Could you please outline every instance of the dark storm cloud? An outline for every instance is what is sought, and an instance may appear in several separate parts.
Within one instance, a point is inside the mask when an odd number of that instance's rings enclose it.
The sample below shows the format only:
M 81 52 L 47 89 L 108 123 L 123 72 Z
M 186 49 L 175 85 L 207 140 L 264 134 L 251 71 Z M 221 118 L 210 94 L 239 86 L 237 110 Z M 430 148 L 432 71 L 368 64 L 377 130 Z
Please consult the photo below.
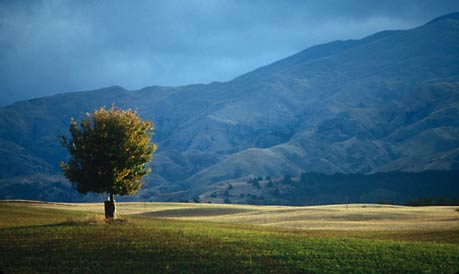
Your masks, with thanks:
M 150 85 L 179 85 L 193 83 L 228 80 L 243 73 L 290 55 L 312 45 L 339 39 L 356 39 L 384 29 L 404 29 L 414 27 L 440 15 L 459 10 L 459 1 L 295 1 L 140 1 L 0 1 L 0 106 L 21 99 L 35 97 L 66 91 L 91 89 L 118 84 L 132 90 Z

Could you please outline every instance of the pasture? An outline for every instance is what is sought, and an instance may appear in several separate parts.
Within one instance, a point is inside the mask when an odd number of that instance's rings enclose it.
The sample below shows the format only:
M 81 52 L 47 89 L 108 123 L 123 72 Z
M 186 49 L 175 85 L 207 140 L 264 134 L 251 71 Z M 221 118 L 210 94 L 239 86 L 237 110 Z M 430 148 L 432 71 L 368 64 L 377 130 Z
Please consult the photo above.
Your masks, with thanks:
M 459 271 L 459 207 L 408 207 L 385 205 L 361 204 L 300 207 L 163 203 L 117 203 L 117 211 L 124 221 L 108 224 L 103 221 L 103 204 L 82 204 L 48 203 L 24 201 L 0 202 L 0 270 L 6 273 L 454 273 Z

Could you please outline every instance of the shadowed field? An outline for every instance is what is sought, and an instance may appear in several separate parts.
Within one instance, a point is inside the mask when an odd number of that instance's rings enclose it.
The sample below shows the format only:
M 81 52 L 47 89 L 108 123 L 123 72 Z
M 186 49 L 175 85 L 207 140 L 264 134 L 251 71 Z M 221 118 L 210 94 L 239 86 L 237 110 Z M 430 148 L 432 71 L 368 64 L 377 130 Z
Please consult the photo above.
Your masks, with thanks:
M 17 201 L 13 202 L 0 202 L 0 270 L 6 273 L 454 273 L 459 271 L 459 212 L 457 207 L 406 207 L 379 205 L 340 205 L 301 207 L 160 203 L 118 203 L 118 210 L 124 221 L 110 224 L 105 223 L 102 214 L 103 204 L 72 204 Z

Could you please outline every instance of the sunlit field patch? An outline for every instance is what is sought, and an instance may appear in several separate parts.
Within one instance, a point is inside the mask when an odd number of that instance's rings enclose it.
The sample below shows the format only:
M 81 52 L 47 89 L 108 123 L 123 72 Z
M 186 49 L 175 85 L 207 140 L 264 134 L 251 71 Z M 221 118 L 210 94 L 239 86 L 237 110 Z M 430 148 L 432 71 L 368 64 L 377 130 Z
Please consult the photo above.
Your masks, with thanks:
M 6 273 L 321 273 L 456 273 L 459 269 L 459 232 L 455 216 L 459 215 L 453 208 L 442 207 L 430 208 L 379 207 L 353 205 L 346 210 L 344 206 L 304 207 L 264 207 L 220 205 L 178 204 L 152 204 L 148 203 L 120 204 L 119 210 L 125 222 L 106 224 L 98 213 L 97 205 L 69 205 L 0 203 L 0 269 Z M 401 222 L 405 219 L 407 223 L 430 216 L 431 220 L 441 220 L 452 225 L 444 229 L 426 226 L 418 230 L 400 229 L 375 229 L 353 230 L 351 226 L 345 229 L 311 229 L 277 225 L 268 225 L 261 220 L 265 217 L 280 223 L 294 215 L 297 221 L 303 215 L 306 222 L 324 222 L 331 218 L 335 222 L 365 222 L 378 222 L 384 220 Z M 387 210 L 387 218 L 380 217 L 377 212 L 384 215 Z M 399 214 L 406 214 L 408 218 L 399 218 Z

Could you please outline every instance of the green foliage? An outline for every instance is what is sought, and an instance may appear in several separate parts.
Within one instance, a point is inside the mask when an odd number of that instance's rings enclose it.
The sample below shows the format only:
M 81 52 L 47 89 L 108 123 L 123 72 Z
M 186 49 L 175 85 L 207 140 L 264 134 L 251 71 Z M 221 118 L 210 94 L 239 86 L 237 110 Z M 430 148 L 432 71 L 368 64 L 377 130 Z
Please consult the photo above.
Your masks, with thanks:
M 245 201 L 247 204 L 262 205 L 270 204 L 270 201 L 266 200 L 264 196 L 260 195 L 260 196 L 255 195 L 257 194 L 248 193 L 246 196 L 246 201 Z
M 199 195 L 195 195 L 192 197 L 192 201 L 195 203 L 200 203 L 200 199 Z
M 425 197 L 420 197 L 408 201 L 405 205 L 412 206 L 452 206 L 459 205 L 459 199 L 441 197 L 436 199 L 436 200 L 431 198 Z
M 247 181 L 248 184 L 251 184 L 258 189 L 260 189 L 261 185 L 260 187 L 259 181 L 262 181 L 263 180 L 262 177 L 258 176 L 259 177 L 249 178 Z
M 274 187 L 274 184 L 272 180 L 270 179 L 269 178 L 267 185 L 268 188 L 270 188 Z
M 291 184 L 292 182 L 292 178 L 291 180 L 292 176 L 290 175 L 285 175 L 282 181 L 284 184 Z
M 68 163 L 61 162 L 61 166 L 64 176 L 74 183 L 78 192 L 83 193 L 93 192 L 98 193 L 106 193 L 122 195 L 130 195 L 139 190 L 142 184 L 141 178 L 151 172 L 146 163 L 151 161 L 153 152 L 157 149 L 157 145 L 151 143 L 153 124 L 149 121 L 142 121 L 135 111 L 118 109 L 113 106 L 108 110 L 103 107 L 90 114 L 85 119 L 78 123 L 72 118 L 70 124 L 70 130 L 71 138 L 62 137 L 61 142 L 64 147 L 68 149 L 70 156 Z
M 274 188 L 274 189 L 269 192 L 269 193 L 275 197 L 278 197 L 280 195 L 280 191 L 279 188 Z
M 392 172 L 368 174 L 346 174 L 342 173 L 326 174 L 310 172 L 301 174 L 298 182 L 291 183 L 291 177 L 286 175 L 280 183 L 284 186 L 282 194 L 276 195 L 287 205 L 304 205 L 338 203 L 376 203 L 381 202 L 393 204 L 426 205 L 453 205 L 457 204 L 459 197 L 459 184 L 456 183 L 459 176 L 459 170 L 447 170 L 443 171 L 435 170 L 430 170 L 417 173 L 411 172 Z

